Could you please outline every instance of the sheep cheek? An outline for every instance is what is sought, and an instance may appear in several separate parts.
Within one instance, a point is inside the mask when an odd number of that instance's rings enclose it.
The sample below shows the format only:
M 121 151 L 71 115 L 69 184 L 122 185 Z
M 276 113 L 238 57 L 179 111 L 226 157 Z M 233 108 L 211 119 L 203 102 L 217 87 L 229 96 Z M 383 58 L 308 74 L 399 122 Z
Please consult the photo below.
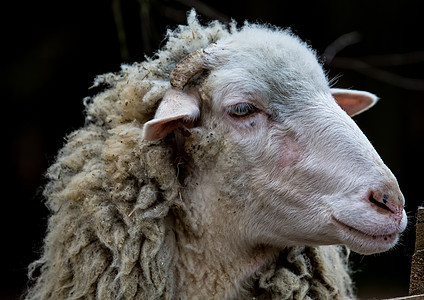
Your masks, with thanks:
M 284 137 L 279 139 L 278 143 L 280 156 L 278 166 L 284 168 L 289 168 L 293 166 L 299 162 L 300 161 L 301 153 L 301 148 L 299 144 L 294 137 L 290 136 L 286 136 Z

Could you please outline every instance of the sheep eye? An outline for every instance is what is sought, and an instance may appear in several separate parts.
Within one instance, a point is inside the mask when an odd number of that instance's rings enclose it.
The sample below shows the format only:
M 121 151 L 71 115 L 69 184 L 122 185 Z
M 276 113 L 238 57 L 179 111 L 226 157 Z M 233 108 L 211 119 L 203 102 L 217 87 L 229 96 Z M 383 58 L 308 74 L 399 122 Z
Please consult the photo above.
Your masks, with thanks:
M 248 116 L 256 112 L 258 110 L 254 106 L 248 103 L 240 103 L 229 107 L 228 112 L 232 117 L 239 118 Z

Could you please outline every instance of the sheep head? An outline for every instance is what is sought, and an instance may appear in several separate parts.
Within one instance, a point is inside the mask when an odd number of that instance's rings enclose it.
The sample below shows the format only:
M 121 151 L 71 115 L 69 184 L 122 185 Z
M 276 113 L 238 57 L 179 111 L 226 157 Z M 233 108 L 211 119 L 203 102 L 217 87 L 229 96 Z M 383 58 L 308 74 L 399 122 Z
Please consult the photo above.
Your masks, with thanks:
M 191 160 L 191 176 L 185 187 L 199 198 L 208 198 L 209 219 L 221 220 L 223 230 L 234 231 L 239 243 L 245 245 L 265 244 L 275 246 L 345 244 L 353 250 L 365 254 L 386 251 L 395 245 L 407 222 L 404 206 L 404 199 L 395 178 L 351 117 L 369 108 L 376 103 L 377 97 L 367 92 L 330 88 L 324 73 L 313 51 L 296 37 L 285 31 L 248 27 L 222 40 L 215 45 L 192 53 L 178 64 L 171 75 L 171 88 L 165 95 L 153 119 L 144 125 L 144 139 L 157 140 L 184 126 L 194 130 L 200 128 L 215 135 L 214 143 L 220 143 L 218 154 L 210 161 Z M 200 85 L 190 84 L 190 78 L 208 69 Z M 195 180 L 198 185 L 191 184 L 189 180 Z

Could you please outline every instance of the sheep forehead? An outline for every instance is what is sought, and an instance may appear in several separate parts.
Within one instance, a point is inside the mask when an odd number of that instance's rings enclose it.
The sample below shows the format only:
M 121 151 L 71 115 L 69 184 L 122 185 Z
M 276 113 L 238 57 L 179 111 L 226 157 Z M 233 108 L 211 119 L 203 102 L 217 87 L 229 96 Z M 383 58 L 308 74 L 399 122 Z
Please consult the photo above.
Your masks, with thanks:
M 251 25 L 244 28 L 240 31 L 218 42 L 219 56 L 226 59 L 217 62 L 217 81 L 226 86 L 231 85 L 241 87 L 241 90 L 246 89 L 251 93 L 255 90 L 269 100 L 279 99 L 283 96 L 288 97 L 310 94 L 314 92 L 325 92 L 329 88 L 327 79 L 314 51 L 307 45 L 288 31 L 268 28 L 257 25 Z
M 277 67 L 291 67 L 297 70 L 296 66 L 309 65 L 321 69 L 316 57 L 315 53 L 307 44 L 303 42 L 297 37 L 287 31 L 281 30 L 274 30 L 258 25 L 254 27 L 248 27 L 220 41 L 218 45 L 222 43 L 222 48 L 228 51 L 227 55 L 231 56 L 231 61 L 235 62 L 250 58 L 251 63 L 258 64 L 277 63 Z
M 250 46 L 254 47 L 258 47 L 258 45 L 262 45 L 266 47 L 273 47 L 294 48 L 298 49 L 305 48 L 310 48 L 296 36 L 291 33 L 290 31 L 286 30 L 268 28 L 268 27 L 260 25 L 247 25 L 239 31 L 227 37 L 220 40 L 218 44 L 221 42 L 225 44 L 230 43 L 234 44 L 237 47 L 248 47 Z

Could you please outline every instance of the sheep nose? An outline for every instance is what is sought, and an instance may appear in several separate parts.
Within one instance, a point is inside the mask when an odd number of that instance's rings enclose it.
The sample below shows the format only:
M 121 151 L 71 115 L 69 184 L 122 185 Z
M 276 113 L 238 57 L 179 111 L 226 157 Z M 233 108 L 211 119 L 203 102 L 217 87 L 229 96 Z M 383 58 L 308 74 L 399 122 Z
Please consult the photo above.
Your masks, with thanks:
M 380 213 L 384 214 L 388 214 L 392 217 L 399 222 L 402 220 L 404 205 L 404 199 L 402 193 L 397 189 L 391 189 L 385 188 L 387 189 L 373 189 L 369 190 L 368 195 L 368 199 L 372 206 L 377 209 Z

